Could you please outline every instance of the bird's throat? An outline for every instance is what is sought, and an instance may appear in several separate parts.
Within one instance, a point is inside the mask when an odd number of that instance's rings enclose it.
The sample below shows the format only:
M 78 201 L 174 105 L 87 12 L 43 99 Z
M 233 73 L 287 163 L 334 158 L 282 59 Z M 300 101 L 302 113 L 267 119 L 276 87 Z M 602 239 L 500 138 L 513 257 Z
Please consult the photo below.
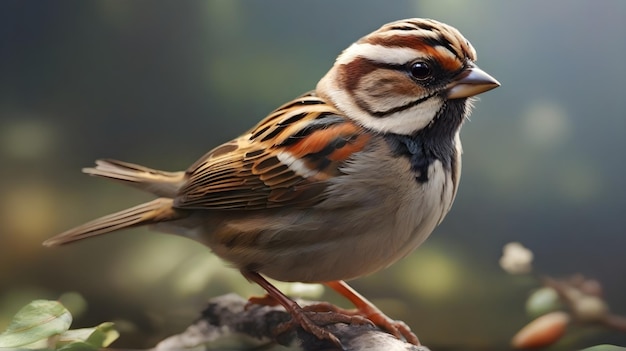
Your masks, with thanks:
M 429 181 L 428 170 L 430 165 L 436 161 L 440 161 L 446 170 L 450 170 L 454 169 L 457 158 L 456 136 L 465 118 L 467 109 L 467 99 L 449 100 L 444 104 L 433 120 L 427 127 L 420 130 L 411 135 L 405 135 L 390 133 L 385 135 L 385 139 L 394 154 L 398 157 L 406 157 L 409 161 L 413 172 L 415 172 L 415 178 L 418 183 L 425 183 Z

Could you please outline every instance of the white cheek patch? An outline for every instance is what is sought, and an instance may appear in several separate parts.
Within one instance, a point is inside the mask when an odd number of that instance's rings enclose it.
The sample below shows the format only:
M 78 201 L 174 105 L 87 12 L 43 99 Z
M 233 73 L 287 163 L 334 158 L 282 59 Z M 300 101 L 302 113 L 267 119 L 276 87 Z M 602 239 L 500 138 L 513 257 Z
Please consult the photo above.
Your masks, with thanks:
M 438 96 L 433 96 L 426 100 L 412 107 L 381 117 L 375 117 L 356 106 L 349 95 L 344 91 L 340 90 L 336 90 L 329 94 L 331 99 L 337 106 L 341 110 L 345 112 L 347 116 L 366 128 L 379 132 L 386 133 L 394 133 L 404 135 L 410 135 L 419 130 L 425 127 L 433 120 L 445 102 Z
M 375 117 L 363 112 L 354 117 L 354 119 L 373 129 L 385 132 L 392 132 L 398 134 L 403 134 L 410 135 L 417 131 L 426 127 L 434 118 L 443 105 L 443 101 L 438 96 L 434 96 L 410 108 L 381 117 Z

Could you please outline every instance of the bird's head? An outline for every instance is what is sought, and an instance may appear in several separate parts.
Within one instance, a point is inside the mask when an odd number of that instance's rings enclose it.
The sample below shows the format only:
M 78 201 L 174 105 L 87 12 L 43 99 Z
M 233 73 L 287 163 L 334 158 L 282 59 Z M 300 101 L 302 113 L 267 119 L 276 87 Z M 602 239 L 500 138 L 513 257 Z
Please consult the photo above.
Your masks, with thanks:
M 331 102 L 341 111 L 361 125 L 376 132 L 411 135 L 442 119 L 441 123 L 451 123 L 450 128 L 459 129 L 464 117 L 469 113 L 470 102 L 468 98 L 500 86 L 499 82 L 475 65 L 476 52 L 469 42 L 455 28 L 440 22 L 428 19 L 408 19 L 390 23 L 357 41 L 341 53 L 333 66 L 317 85 L 317 94 Z M 447 116 L 447 110 L 454 111 L 455 116 Z M 451 104 L 458 108 L 449 109 Z

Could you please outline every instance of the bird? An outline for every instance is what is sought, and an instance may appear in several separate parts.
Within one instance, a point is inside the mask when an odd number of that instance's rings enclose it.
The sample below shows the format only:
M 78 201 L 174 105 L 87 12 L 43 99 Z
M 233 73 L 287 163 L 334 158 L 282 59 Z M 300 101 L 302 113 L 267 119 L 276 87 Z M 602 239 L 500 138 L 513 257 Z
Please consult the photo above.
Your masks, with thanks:
M 420 345 L 419 339 L 405 323 L 390 318 L 345 282 L 382 270 L 414 251 L 442 221 L 451 208 L 459 186 L 462 148 L 459 134 L 473 107 L 474 96 L 500 86 L 499 82 L 476 65 L 476 50 L 455 27 L 431 19 L 411 18 L 388 23 L 358 40 L 341 52 L 332 66 L 312 90 L 280 106 L 242 135 L 212 149 L 184 171 L 168 172 L 110 159 L 97 159 L 95 167 L 82 169 L 88 175 L 112 179 L 156 195 L 154 200 L 92 221 L 64 232 L 45 241 L 44 246 L 56 246 L 132 227 L 149 226 L 156 231 L 182 236 L 199 242 L 240 271 L 245 278 L 267 290 L 266 297 L 250 298 L 252 303 L 282 305 L 291 315 L 291 323 L 320 338 L 341 346 L 340 340 L 323 326 L 328 320 L 373 324 L 415 345 Z M 288 282 L 322 283 L 344 296 L 355 305 L 356 310 L 346 310 L 331 306 L 303 307 L 277 289 L 267 278 Z

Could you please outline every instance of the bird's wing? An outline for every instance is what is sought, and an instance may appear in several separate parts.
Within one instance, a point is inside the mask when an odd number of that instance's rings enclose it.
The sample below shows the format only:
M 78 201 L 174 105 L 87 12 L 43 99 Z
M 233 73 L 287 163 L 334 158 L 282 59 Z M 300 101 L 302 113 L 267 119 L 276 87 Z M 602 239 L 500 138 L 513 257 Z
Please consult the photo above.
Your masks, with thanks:
M 341 166 L 353 154 L 362 150 L 371 137 L 364 129 L 345 117 L 333 107 L 311 94 L 306 94 L 277 109 L 246 134 L 210 151 L 187 170 L 187 181 L 180 189 L 173 205 L 178 208 L 193 209 L 260 209 L 287 206 L 307 206 L 322 200 L 329 179 L 341 175 Z

